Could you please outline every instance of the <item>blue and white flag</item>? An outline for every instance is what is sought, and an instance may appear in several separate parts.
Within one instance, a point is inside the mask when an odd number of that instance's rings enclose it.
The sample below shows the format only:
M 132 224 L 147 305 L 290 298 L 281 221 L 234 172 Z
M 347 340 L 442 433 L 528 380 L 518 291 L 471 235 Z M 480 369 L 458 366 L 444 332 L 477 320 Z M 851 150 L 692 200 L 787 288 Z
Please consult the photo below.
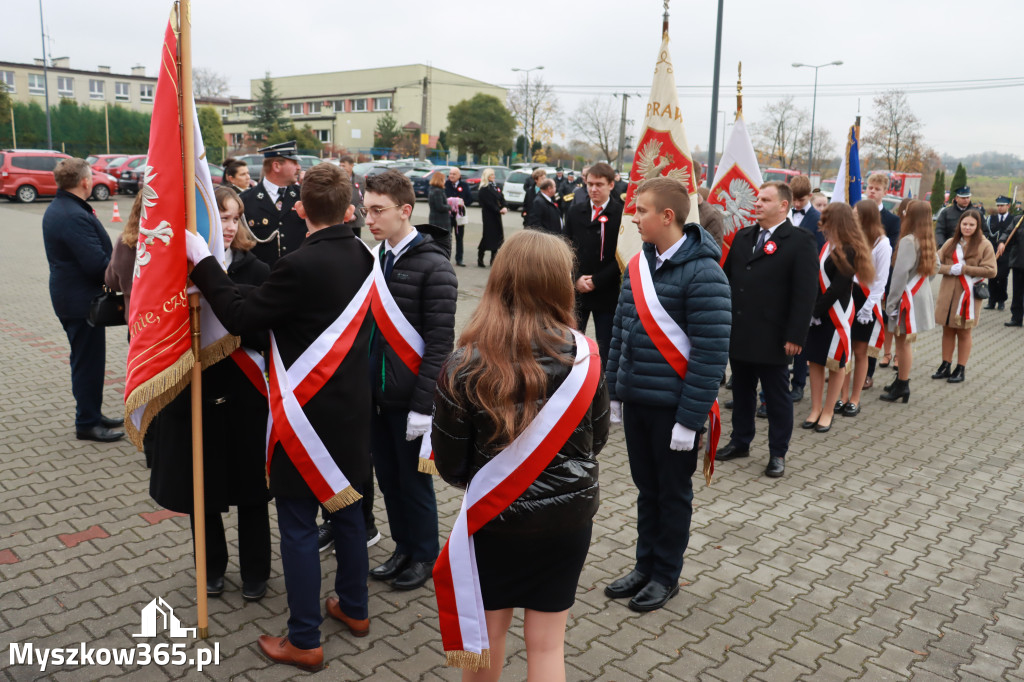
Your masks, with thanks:
M 862 199 L 861 189 L 862 182 L 856 126 L 851 126 L 849 130 L 845 152 L 840 165 L 831 199 L 831 203 L 847 203 L 852 206 Z

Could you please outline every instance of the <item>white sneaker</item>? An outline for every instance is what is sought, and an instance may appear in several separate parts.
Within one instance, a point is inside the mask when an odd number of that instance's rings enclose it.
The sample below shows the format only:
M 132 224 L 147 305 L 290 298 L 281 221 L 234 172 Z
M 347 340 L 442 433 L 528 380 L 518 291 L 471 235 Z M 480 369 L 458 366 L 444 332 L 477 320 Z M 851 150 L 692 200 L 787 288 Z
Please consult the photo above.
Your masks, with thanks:
M 372 537 L 368 537 L 367 542 L 367 549 L 377 544 L 381 539 L 381 533 L 377 530 Z

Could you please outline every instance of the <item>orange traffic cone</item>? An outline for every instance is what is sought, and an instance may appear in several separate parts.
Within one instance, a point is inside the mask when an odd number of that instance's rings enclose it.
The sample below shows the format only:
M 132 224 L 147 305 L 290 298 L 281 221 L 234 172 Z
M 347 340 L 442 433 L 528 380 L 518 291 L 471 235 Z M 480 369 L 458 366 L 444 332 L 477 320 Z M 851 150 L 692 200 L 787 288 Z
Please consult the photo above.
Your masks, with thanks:
M 120 217 L 118 205 L 114 201 L 113 208 L 112 222 L 123 222 L 122 218 Z

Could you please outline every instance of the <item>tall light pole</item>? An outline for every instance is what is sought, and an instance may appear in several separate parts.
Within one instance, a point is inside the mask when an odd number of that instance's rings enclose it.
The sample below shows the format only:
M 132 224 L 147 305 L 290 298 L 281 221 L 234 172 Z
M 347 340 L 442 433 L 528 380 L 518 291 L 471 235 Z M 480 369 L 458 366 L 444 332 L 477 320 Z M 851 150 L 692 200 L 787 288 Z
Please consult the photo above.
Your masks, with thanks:
M 44 92 L 44 96 L 46 111 L 47 137 L 47 149 L 53 149 L 52 139 L 51 117 L 48 94 L 48 76 L 46 42 L 45 32 L 43 20 L 43 13 L 42 0 L 39 0 L 39 4 L 43 58 Z
M 795 68 L 806 67 L 815 69 L 814 92 L 812 102 L 812 122 L 811 129 L 808 165 L 808 177 L 812 172 L 814 147 L 814 132 L 816 109 L 816 96 L 818 77 L 818 69 L 833 65 L 838 66 L 844 64 L 840 59 L 826 64 L 816 65 L 812 65 L 800 63 L 794 63 L 791 65 Z
M 529 138 L 529 133 L 528 122 L 530 103 L 529 78 L 530 72 L 537 70 L 543 70 L 545 66 L 537 66 L 529 69 L 511 68 L 512 72 L 522 72 L 526 74 L 526 96 L 524 104 L 525 109 L 524 114 L 524 140 L 526 144 L 525 156 L 528 162 L 532 159 L 531 141 Z
M 712 185 L 716 160 L 716 127 L 718 120 L 718 101 L 722 31 L 724 0 L 718 0 L 716 37 L 714 61 L 711 119 L 709 137 L 707 185 L 709 189 Z M 696 174 L 699 183 L 700 172 L 698 168 Z

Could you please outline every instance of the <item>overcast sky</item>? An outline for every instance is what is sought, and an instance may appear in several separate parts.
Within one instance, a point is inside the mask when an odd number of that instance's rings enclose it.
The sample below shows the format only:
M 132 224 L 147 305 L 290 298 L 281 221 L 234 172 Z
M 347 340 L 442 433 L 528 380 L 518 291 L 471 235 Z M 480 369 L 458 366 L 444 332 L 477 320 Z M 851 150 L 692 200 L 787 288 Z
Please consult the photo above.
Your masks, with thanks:
M 519 0 L 433 3 L 420 0 L 294 0 L 286 3 L 263 0 L 194 0 L 194 65 L 212 68 L 229 77 L 232 95 L 249 96 L 249 81 L 269 70 L 275 76 L 430 62 L 433 66 L 500 85 L 516 83 L 511 67 L 545 66 L 541 76 L 557 89 L 563 110 L 569 115 L 584 97 L 621 91 L 641 96 L 630 100 L 629 117 L 638 133 L 660 41 L 661 0 Z M 798 105 L 811 110 L 814 70 L 792 68 L 792 62 L 820 64 L 842 59 L 844 65 L 820 69 L 816 129 L 828 129 L 836 140 L 842 139 L 860 107 L 865 126 L 871 127 L 872 94 L 904 83 L 913 109 L 924 124 L 925 141 L 942 153 L 959 155 L 992 150 L 1023 155 L 1024 65 L 1018 38 L 1021 0 L 897 0 L 885 3 L 725 0 L 720 103 L 730 124 L 735 107 L 736 64 L 743 60 L 744 118 L 755 127 L 764 106 L 788 92 L 796 95 Z M 72 0 L 42 0 L 50 56 L 69 56 L 72 68 L 92 69 L 103 63 L 124 74 L 135 64 L 145 64 L 148 75 L 156 75 L 161 38 L 172 3 L 168 0 L 106 0 L 99 5 Z M 688 136 L 693 146 L 708 147 L 717 4 L 712 0 L 671 1 L 671 49 Z M 26 62 L 42 55 L 38 0 L 3 0 L 5 19 L 0 24 L 0 60 Z M 914 90 L 987 85 L 995 79 L 1014 79 L 1015 87 L 922 93 Z

